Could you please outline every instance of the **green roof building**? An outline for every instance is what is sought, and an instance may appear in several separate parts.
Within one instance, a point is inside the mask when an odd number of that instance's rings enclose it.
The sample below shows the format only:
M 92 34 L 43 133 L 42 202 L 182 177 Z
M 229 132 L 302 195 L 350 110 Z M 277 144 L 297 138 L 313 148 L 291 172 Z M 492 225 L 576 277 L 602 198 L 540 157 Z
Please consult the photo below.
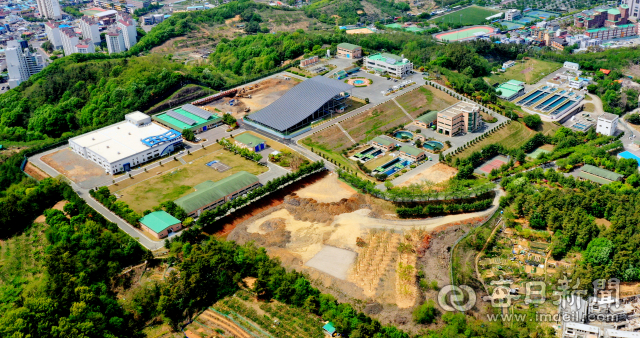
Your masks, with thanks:
M 146 231 L 160 239 L 168 236 L 168 234 L 182 229 L 182 225 L 180 220 L 174 217 L 168 213 L 164 211 L 160 210 L 148 214 L 140 219 L 139 221 L 142 229 Z
M 586 179 L 596 183 L 603 184 L 608 184 L 615 181 L 622 181 L 623 175 L 604 169 L 592 165 L 586 164 L 581 168 L 581 171 L 577 174 L 581 178 Z
M 399 150 L 399 156 L 400 156 L 413 161 L 419 161 L 425 158 L 426 154 L 424 150 L 408 145 L 403 145 Z
M 348 43 L 341 43 L 337 45 L 337 57 L 345 58 L 350 59 L 358 59 L 362 57 L 362 48 L 359 46 L 354 44 Z
M 414 120 L 414 125 L 415 125 L 422 128 L 427 128 L 434 124 L 435 123 L 437 119 L 438 111 L 431 111 L 418 117 Z
M 336 330 L 332 322 L 329 322 L 323 326 L 323 330 L 329 334 L 331 337 L 336 331 Z
M 386 138 L 381 136 L 377 136 L 371 140 L 371 143 L 374 147 L 382 149 L 386 151 L 388 151 L 392 149 L 395 145 L 395 141 L 389 138 Z
M 211 181 L 206 181 L 195 186 L 195 191 L 174 201 L 176 204 L 186 211 L 189 216 L 196 217 L 206 210 L 210 210 L 250 191 L 260 186 L 259 178 L 245 171 L 241 171 L 215 182 Z
M 195 133 L 202 132 L 222 124 L 222 118 L 217 114 L 205 110 L 190 104 L 188 104 L 179 108 L 175 108 L 171 110 L 152 116 L 153 120 L 170 128 L 178 131 L 182 133 L 186 130 L 191 130 Z
M 253 151 L 258 152 L 265 149 L 265 140 L 259 137 L 255 136 L 250 133 L 246 132 L 235 137 L 234 139 L 235 143 L 239 146 Z
M 498 96 L 503 99 L 510 101 L 524 94 L 525 90 L 524 86 L 524 82 L 519 81 L 515 80 L 510 80 L 500 85 L 495 89 L 501 93 Z
M 380 53 L 363 58 L 363 64 L 364 66 L 377 72 L 391 75 L 400 78 L 410 74 L 413 72 L 413 64 L 407 59 L 402 56 L 386 53 Z

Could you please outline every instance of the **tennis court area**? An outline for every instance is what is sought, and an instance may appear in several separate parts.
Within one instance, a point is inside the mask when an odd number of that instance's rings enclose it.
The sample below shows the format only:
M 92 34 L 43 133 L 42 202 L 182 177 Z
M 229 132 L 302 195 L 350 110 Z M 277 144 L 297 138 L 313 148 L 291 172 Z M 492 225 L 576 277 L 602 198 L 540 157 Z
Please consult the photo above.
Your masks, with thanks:
M 206 165 L 212 168 L 217 170 L 219 172 L 223 172 L 228 170 L 232 168 L 231 167 L 219 161 L 215 160 L 207 163 L 206 164 Z
M 524 25 L 518 23 L 507 21 L 503 21 L 499 23 L 507 28 L 507 30 L 511 30 L 518 29 L 524 27 Z
M 539 18 L 545 20 L 547 20 L 552 17 L 556 17 L 559 15 L 555 13 L 538 10 L 533 10 L 522 14 L 528 17 Z
M 507 163 L 508 163 L 508 158 L 502 155 L 497 155 L 478 168 L 474 170 L 474 173 L 482 175 L 482 174 L 486 174 L 487 175 L 494 169 L 498 169 L 503 165 Z
M 529 157 L 534 159 L 538 159 L 542 153 L 550 153 L 550 151 L 541 148 L 537 148 L 537 149 L 526 155 Z
M 439 40 L 444 41 L 458 41 L 465 40 L 470 38 L 474 38 L 479 35 L 488 35 L 493 34 L 497 31 L 495 28 L 488 26 L 472 26 L 474 27 L 469 27 L 455 30 L 451 30 L 446 32 L 435 34 L 434 37 Z

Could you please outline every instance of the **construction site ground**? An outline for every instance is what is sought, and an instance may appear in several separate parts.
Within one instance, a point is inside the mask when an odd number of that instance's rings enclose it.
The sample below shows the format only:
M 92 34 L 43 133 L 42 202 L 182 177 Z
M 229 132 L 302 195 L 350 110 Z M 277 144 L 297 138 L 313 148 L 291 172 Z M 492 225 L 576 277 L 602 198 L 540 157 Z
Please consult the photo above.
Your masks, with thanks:
M 399 185 L 399 187 L 408 186 L 412 184 L 420 184 L 424 183 L 429 182 L 436 184 L 444 182 L 448 180 L 456 175 L 458 170 L 443 163 L 437 163 L 416 175 Z
M 251 98 L 245 97 L 226 97 L 212 102 L 203 107 L 208 110 L 219 113 L 219 114 L 230 113 L 238 120 L 246 115 L 259 110 L 267 106 L 275 101 L 300 82 L 300 80 L 293 78 L 287 80 L 279 76 L 270 78 L 253 85 L 253 89 L 249 89 L 251 86 L 243 87 L 247 89 L 242 95 L 246 96 L 251 94 Z M 234 99 L 234 105 L 232 106 L 228 103 Z M 246 107 L 251 111 L 245 112 Z
M 394 324 L 405 330 L 416 333 L 423 327 L 413 323 L 411 315 L 413 307 L 426 299 L 436 299 L 437 290 L 418 290 L 415 274 L 421 269 L 429 282 L 436 281 L 440 287 L 449 283 L 449 256 L 451 248 L 457 239 L 473 227 L 483 222 L 496 207 L 501 194 L 497 194 L 492 208 L 482 212 L 418 220 L 397 220 L 392 204 L 358 193 L 337 179 L 335 175 L 328 175 L 303 189 L 285 196 L 282 203 L 245 219 L 228 235 L 228 239 L 243 243 L 254 241 L 257 246 L 265 247 L 271 256 L 279 257 L 285 265 L 308 274 L 314 285 L 323 291 L 332 294 L 342 301 L 347 301 L 386 324 Z M 417 268 L 412 270 L 407 278 L 413 281 L 399 289 L 399 257 L 398 244 L 410 237 L 415 250 L 402 260 Z M 354 270 L 360 258 L 367 256 L 376 272 L 368 273 Z M 332 266 L 336 269 L 326 269 Z

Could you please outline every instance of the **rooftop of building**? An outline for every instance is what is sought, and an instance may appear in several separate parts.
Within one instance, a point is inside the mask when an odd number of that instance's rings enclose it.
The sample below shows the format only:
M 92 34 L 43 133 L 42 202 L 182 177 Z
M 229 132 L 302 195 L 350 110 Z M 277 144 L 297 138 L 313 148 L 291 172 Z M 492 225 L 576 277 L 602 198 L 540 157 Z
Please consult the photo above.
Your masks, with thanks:
M 168 123 L 181 129 L 188 129 L 216 122 L 221 118 L 220 116 L 197 107 L 190 104 L 188 104 L 181 107 L 170 110 L 154 116 L 155 119 Z M 177 116 L 173 113 L 179 114 Z
M 592 29 L 586 31 L 590 33 L 595 33 L 595 32 L 611 30 L 618 28 L 624 28 L 633 27 L 636 25 L 634 24 L 622 24 L 624 25 L 619 25 L 608 27 L 607 27 L 596 28 Z
M 431 111 L 427 113 L 416 118 L 416 120 L 420 121 L 424 123 L 430 123 L 436 120 L 437 118 L 438 111 Z
M 116 10 L 106 10 L 106 11 L 94 14 L 95 17 L 97 18 L 101 18 L 110 16 L 115 15 L 118 13 Z
M 613 121 L 619 118 L 619 116 L 614 114 L 608 113 L 604 112 L 606 113 L 604 113 L 598 117 L 598 120 L 602 119 L 608 121 Z
M 439 112 L 439 114 L 452 118 L 462 113 L 468 113 L 473 111 L 479 108 L 478 105 L 472 103 L 461 101 L 460 101 L 455 104 Z
M 404 145 L 398 150 L 401 152 L 403 152 L 412 156 L 418 156 L 423 153 L 424 153 L 424 150 L 408 145 Z
M 195 186 L 194 188 L 196 191 L 191 193 L 176 200 L 175 203 L 189 213 L 193 211 L 204 207 L 233 193 L 259 182 L 259 179 L 255 176 L 245 171 L 241 171 L 215 182 L 211 181 L 206 181 Z
M 348 43 L 341 43 L 337 45 L 337 47 L 349 50 L 354 50 L 362 47 L 359 46 L 354 44 Z
M 153 231 L 159 233 L 171 226 L 182 222 L 168 213 L 162 210 L 160 210 L 148 214 L 140 219 L 140 223 L 144 225 Z
M 247 132 L 239 135 L 234 138 L 234 140 L 250 147 L 253 147 L 260 144 L 266 142 L 262 138 L 255 136 L 250 133 Z
M 395 141 L 386 137 L 378 136 L 374 138 L 373 137 L 372 141 L 382 145 L 387 146 L 395 144 Z
M 406 59 L 402 57 L 394 54 L 386 53 L 379 53 L 370 56 L 367 58 L 372 60 L 385 62 L 385 63 L 393 65 L 404 65 L 410 63 L 407 59 L 407 61 L 402 61 Z
M 153 123 L 148 124 L 139 127 L 127 121 L 123 121 L 76 137 L 69 140 L 77 144 L 90 150 L 104 157 L 107 161 L 113 162 L 136 154 L 151 148 L 146 144 L 141 141 L 150 137 L 168 134 L 171 130 Z
M 623 175 L 604 169 L 592 165 L 586 164 L 581 168 L 579 175 L 584 178 L 602 184 L 607 184 L 613 181 L 617 181 L 623 177 Z

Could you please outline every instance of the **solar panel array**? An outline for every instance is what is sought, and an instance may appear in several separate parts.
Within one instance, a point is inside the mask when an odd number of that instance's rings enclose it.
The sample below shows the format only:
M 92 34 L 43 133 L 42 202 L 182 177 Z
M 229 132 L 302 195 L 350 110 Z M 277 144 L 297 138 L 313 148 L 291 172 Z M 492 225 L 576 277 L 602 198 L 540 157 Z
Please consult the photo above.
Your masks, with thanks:
M 167 115 L 180 121 L 189 125 L 193 125 L 196 124 L 196 121 L 190 118 L 180 114 L 174 111 L 171 110 L 166 113 Z
M 202 118 L 206 120 L 210 119 L 212 116 L 212 114 L 205 110 L 197 107 L 191 104 L 187 104 L 181 107 L 181 108 L 186 111 L 197 116 Z

